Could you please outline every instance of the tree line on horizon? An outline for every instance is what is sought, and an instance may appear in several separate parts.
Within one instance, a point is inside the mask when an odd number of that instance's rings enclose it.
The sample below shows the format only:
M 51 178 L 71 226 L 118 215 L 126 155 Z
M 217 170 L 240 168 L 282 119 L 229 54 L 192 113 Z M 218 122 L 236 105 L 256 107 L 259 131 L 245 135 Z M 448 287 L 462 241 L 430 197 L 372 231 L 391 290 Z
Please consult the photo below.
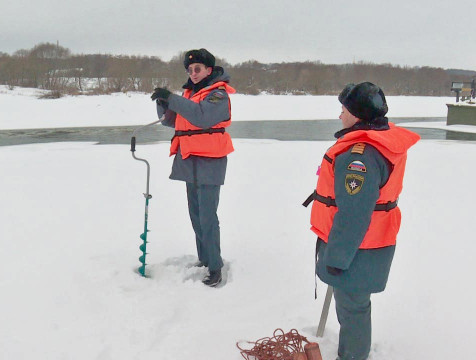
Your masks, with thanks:
M 103 94 L 128 91 L 151 92 L 156 87 L 166 87 L 173 91 L 180 91 L 188 76 L 183 66 L 183 57 L 185 52 L 181 52 L 169 61 L 163 61 L 159 57 L 100 54 L 72 54 L 69 49 L 57 44 L 41 43 L 28 50 L 19 50 L 11 55 L 0 52 L 0 84 L 11 87 L 30 87 L 50 90 L 52 97 L 59 97 L 65 94 Z M 387 95 L 430 96 L 452 96 L 451 81 L 469 82 L 475 77 L 476 72 L 447 70 L 433 67 L 413 67 L 363 62 L 339 65 L 333 64 L 324 64 L 318 61 L 270 63 L 265 64 L 252 60 L 234 65 L 229 64 L 224 59 L 216 58 L 216 64 L 224 67 L 231 77 L 231 84 L 239 93 L 256 95 L 261 93 L 276 94 L 311 95 L 337 95 L 347 83 L 369 81 L 379 85 Z

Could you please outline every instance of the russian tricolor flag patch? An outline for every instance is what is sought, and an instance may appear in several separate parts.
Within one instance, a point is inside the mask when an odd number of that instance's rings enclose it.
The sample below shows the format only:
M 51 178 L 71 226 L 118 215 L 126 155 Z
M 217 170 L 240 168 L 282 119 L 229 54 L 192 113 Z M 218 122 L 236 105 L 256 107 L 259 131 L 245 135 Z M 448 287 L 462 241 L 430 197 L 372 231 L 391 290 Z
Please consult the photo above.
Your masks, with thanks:
M 347 169 L 349 170 L 361 172 L 366 172 L 366 167 L 363 162 L 359 161 L 354 161 L 348 165 Z

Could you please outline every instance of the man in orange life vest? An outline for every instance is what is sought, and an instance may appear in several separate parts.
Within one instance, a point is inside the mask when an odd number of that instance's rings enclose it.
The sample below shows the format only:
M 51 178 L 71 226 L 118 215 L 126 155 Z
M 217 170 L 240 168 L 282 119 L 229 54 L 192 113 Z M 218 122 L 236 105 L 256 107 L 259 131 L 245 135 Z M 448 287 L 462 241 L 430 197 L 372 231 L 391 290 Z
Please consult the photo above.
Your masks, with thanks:
M 341 120 L 344 128 L 336 133 L 337 142 L 327 150 L 321 165 L 316 189 L 303 205 L 307 206 L 312 200 L 311 228 L 318 236 L 316 247 L 318 254 L 316 273 L 322 281 L 334 287 L 334 295 L 338 320 L 340 324 L 338 355 L 338 360 L 365 360 L 369 355 L 371 343 L 371 293 L 382 292 L 385 288 L 395 250 L 396 238 L 400 226 L 401 214 L 396 202 L 401 191 L 408 149 L 421 138 L 411 131 L 396 126 L 385 117 L 388 109 L 383 91 L 373 83 L 365 82 L 356 85 L 350 84 L 342 91 L 338 98 L 342 105 Z
M 198 261 L 195 266 L 208 266 L 209 273 L 203 280 L 203 284 L 214 287 L 222 281 L 221 269 L 223 265 L 220 246 L 220 232 L 217 211 L 219 200 L 220 186 L 224 184 L 227 162 L 227 155 L 234 150 L 230 136 L 225 129 L 231 122 L 231 108 L 229 94 L 236 92 L 228 83 L 230 78 L 223 68 L 215 65 L 215 57 L 205 49 L 187 51 L 184 58 L 184 66 L 190 77 L 183 87 L 185 89 L 181 97 L 163 88 L 156 88 L 151 98 L 157 102 L 157 109 L 159 117 L 166 113 L 162 125 L 176 128 L 171 144 L 170 155 L 175 155 L 170 178 L 186 182 L 189 213 L 196 238 Z

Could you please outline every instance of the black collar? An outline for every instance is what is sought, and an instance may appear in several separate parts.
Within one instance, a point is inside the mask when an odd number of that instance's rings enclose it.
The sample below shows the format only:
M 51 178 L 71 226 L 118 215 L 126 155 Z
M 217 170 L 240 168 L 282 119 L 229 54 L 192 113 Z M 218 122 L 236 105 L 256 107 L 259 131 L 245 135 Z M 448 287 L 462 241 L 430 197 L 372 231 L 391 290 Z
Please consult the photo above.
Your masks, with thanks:
M 382 131 L 390 129 L 388 122 L 388 117 L 379 117 L 372 120 L 372 122 L 366 122 L 360 121 L 354 124 L 352 127 L 343 129 L 339 131 L 334 134 L 335 138 L 339 138 L 343 136 L 348 133 L 359 130 L 369 130 Z
M 183 86 L 184 89 L 188 89 L 192 90 L 192 93 L 196 93 L 202 89 L 207 86 L 210 80 L 210 76 L 205 77 L 207 78 L 202 79 L 199 83 L 195 84 L 192 82 L 190 78 L 188 80 Z

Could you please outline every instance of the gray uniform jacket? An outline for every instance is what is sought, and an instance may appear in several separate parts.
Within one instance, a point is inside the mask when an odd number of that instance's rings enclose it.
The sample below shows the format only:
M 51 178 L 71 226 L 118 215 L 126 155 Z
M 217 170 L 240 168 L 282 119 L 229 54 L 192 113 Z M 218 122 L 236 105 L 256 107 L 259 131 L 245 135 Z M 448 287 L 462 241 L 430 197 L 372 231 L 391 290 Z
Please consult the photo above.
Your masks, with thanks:
M 358 249 L 369 226 L 371 217 L 377 200 L 379 196 L 379 189 L 388 181 L 391 165 L 375 147 L 367 144 L 363 154 L 352 153 L 351 149 L 335 157 L 335 194 L 338 211 L 335 216 L 327 244 L 323 240 L 318 240 L 319 251 L 316 272 L 322 281 L 332 286 L 351 292 L 364 292 L 371 293 L 384 291 L 386 285 L 395 249 L 395 246 L 373 249 Z M 350 196 L 345 187 L 346 175 L 355 172 L 348 167 L 355 161 L 360 161 L 366 166 L 366 173 L 358 172 L 364 179 L 361 190 L 356 194 Z M 340 275 L 332 275 L 328 273 L 326 265 L 344 270 Z
M 181 115 L 194 125 L 201 128 L 209 128 L 223 121 L 230 119 L 231 116 L 229 108 L 229 97 L 225 90 L 217 89 L 211 92 L 201 101 L 197 103 L 176 94 L 170 94 L 168 101 L 168 108 L 165 112 L 165 118 L 162 122 L 163 125 L 175 128 L 175 119 L 177 113 Z M 192 155 L 186 159 L 183 159 L 179 150 L 174 159 L 170 179 L 183 181 L 200 185 L 224 185 L 227 163 L 227 157 L 214 158 L 195 156 Z M 230 76 L 219 67 L 215 67 L 208 85 L 211 85 L 219 81 L 229 82 Z M 157 111 L 160 116 L 165 110 L 157 103 Z

